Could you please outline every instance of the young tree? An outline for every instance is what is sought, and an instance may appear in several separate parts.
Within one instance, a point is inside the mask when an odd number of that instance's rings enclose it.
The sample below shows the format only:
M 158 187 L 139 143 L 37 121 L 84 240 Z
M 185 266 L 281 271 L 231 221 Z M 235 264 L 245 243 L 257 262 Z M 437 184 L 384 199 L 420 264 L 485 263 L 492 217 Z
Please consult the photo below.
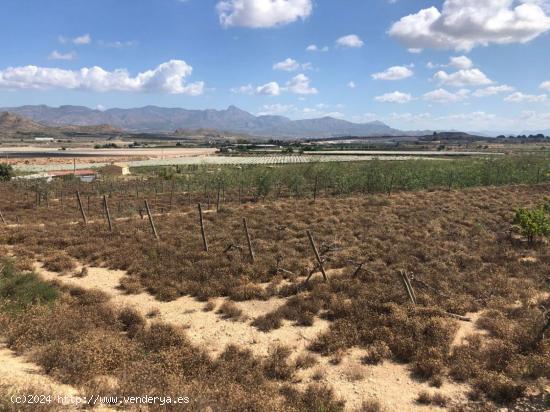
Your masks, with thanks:
M 12 166 L 8 164 L 2 163 L 0 163 L 0 181 L 7 181 L 11 180 L 14 176 L 14 172 Z
M 529 245 L 533 245 L 537 237 L 545 237 L 550 235 L 550 216 L 548 204 L 544 204 L 532 209 L 520 209 L 516 211 L 516 215 L 514 223 L 519 226 L 521 233 L 527 238 Z

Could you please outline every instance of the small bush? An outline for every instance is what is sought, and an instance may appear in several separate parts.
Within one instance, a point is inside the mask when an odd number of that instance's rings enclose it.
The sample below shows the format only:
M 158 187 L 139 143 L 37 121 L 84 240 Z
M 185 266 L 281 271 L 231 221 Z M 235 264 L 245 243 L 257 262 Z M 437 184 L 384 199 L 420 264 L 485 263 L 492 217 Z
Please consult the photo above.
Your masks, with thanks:
M 355 412 L 383 412 L 386 410 L 385 409 L 378 400 L 374 399 L 369 399 L 371 400 L 365 400 L 361 405 Z
M 75 269 L 76 265 L 75 261 L 67 255 L 63 253 L 53 253 L 46 256 L 43 261 L 43 264 L 46 269 L 50 271 L 63 274 Z
M 295 367 L 298 369 L 308 369 L 312 367 L 317 364 L 317 360 L 316 357 L 311 354 L 307 353 L 303 353 L 298 356 L 295 361 Z
M 141 284 L 138 279 L 131 277 L 126 276 L 120 280 L 120 283 L 119 288 L 125 292 L 126 293 L 130 295 L 140 294 L 143 290 L 143 288 Z
M 500 373 L 492 372 L 485 372 L 475 381 L 475 387 L 483 392 L 492 400 L 498 403 L 502 403 L 506 404 L 514 401 L 525 394 L 525 386 L 521 384 L 517 384 L 509 378 Z
M 264 362 L 264 371 L 266 376 L 271 379 L 284 380 L 288 380 L 294 375 L 294 368 L 289 365 L 288 358 L 292 352 L 288 347 L 280 346 L 275 346 L 270 351 L 269 355 Z
M 259 330 L 263 332 L 268 332 L 272 330 L 280 328 L 282 324 L 282 318 L 279 312 L 272 312 L 257 318 L 252 322 L 252 326 L 256 327 Z
M 385 359 L 390 359 L 392 354 L 388 345 L 384 342 L 380 341 L 376 341 L 368 348 L 367 353 L 362 359 L 363 363 L 367 364 L 374 365 L 381 363 Z
M 119 312 L 118 319 L 122 324 L 124 329 L 128 334 L 128 336 L 132 337 L 134 336 L 143 329 L 146 323 L 145 319 L 143 317 L 135 308 L 125 307 Z
M 430 393 L 426 391 L 422 391 L 417 398 L 417 403 L 424 405 L 430 405 L 442 407 L 446 407 L 449 400 L 443 395 L 439 393 L 430 394 Z
M 203 310 L 205 312 L 209 312 L 214 310 L 216 306 L 216 304 L 212 301 L 208 301 L 204 307 Z
M 238 320 L 242 315 L 242 310 L 238 308 L 236 304 L 232 302 L 228 301 L 225 301 L 221 306 L 216 313 L 220 314 L 225 319 Z

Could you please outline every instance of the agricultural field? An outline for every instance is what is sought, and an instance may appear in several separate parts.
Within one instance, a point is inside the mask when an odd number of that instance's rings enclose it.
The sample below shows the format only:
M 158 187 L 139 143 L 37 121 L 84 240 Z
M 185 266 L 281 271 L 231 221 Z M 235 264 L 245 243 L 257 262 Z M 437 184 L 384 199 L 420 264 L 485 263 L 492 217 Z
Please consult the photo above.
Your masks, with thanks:
M 380 161 L 239 167 L 181 166 L 133 169 L 133 176 L 85 183 L 70 179 L 44 183 L 17 180 L 0 183 L 0 338 L 0 357 L 10 369 L 0 367 L 1 381 L 31 365 L 41 379 L 25 387 L 20 379 L 0 385 L 0 410 L 20 410 L 7 401 L 13 393 L 68 393 L 99 410 L 144 410 L 122 400 L 122 396 L 185 397 L 180 404 L 149 405 L 147 410 L 248 411 L 490 411 L 502 409 L 533 411 L 549 409 L 550 345 L 548 338 L 550 295 L 550 161 L 545 155 L 483 159 Z M 58 405 L 45 406 L 73 410 L 79 407 Z

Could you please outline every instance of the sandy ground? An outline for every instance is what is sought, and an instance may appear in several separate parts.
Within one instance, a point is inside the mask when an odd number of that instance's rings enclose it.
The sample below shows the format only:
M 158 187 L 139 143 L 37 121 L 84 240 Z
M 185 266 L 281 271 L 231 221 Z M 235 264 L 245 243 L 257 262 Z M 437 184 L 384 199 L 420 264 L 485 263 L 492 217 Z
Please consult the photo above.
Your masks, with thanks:
M 285 299 L 272 299 L 266 302 L 253 300 L 235 303 L 243 312 L 243 318 L 239 320 L 225 320 L 216 311 L 226 299 L 220 298 L 212 300 L 217 307 L 212 311 L 204 311 L 206 304 L 186 296 L 170 302 L 159 302 L 152 295 L 145 293 L 130 295 L 119 289 L 120 281 L 127 274 L 123 271 L 116 271 L 103 268 L 88 268 L 88 276 L 81 278 L 58 274 L 44 269 L 41 264 L 36 264 L 35 269 L 44 279 L 60 281 L 65 284 L 82 287 L 88 289 L 97 289 L 109 295 L 113 304 L 120 307 L 133 307 L 145 316 L 153 310 L 158 310 L 159 314 L 155 319 L 185 327 L 188 336 L 193 344 L 204 347 L 213 358 L 221 353 L 228 344 L 237 344 L 251 349 L 255 355 L 265 356 L 274 345 L 283 344 L 295 350 L 303 350 L 315 336 L 328 328 L 328 322 L 317 318 L 313 327 L 299 327 L 286 323 L 280 328 L 268 334 L 259 331 L 249 324 L 254 318 L 272 311 L 284 304 Z M 80 267 L 75 271 L 81 271 Z
M 121 279 L 127 274 L 123 271 L 117 271 L 100 268 L 89 267 L 87 276 L 83 278 L 75 277 L 70 274 L 62 275 L 45 270 L 41 264 L 37 262 L 35 269 L 44 279 L 60 281 L 65 284 L 91 289 L 98 289 L 108 294 L 115 305 L 134 307 L 144 315 L 155 309 L 159 314 L 156 318 L 172 324 L 183 326 L 192 343 L 204 347 L 211 356 L 216 356 L 229 344 L 235 344 L 251 349 L 257 356 L 265 356 L 275 344 L 284 344 L 293 350 L 293 359 L 299 354 L 307 352 L 307 345 L 320 333 L 329 327 L 329 322 L 317 318 L 312 327 L 297 327 L 287 322 L 281 328 L 268 333 L 261 332 L 250 325 L 251 319 L 269 312 L 284 304 L 285 300 L 278 298 L 267 301 L 251 301 L 235 303 L 243 312 L 243 318 L 237 321 L 225 320 L 213 311 L 205 312 L 204 308 L 206 304 L 189 297 L 183 297 L 171 302 L 158 302 L 150 294 L 126 295 L 119 287 Z M 337 396 L 346 400 L 348 411 L 359 407 L 365 399 L 377 399 L 390 411 L 419 411 L 434 410 L 434 407 L 428 407 L 417 404 L 415 400 L 421 391 L 438 392 L 448 397 L 453 403 L 464 401 L 468 386 L 445 382 L 440 389 L 430 388 L 428 384 L 412 378 L 408 366 L 389 362 L 377 366 L 363 365 L 360 360 L 364 353 L 358 349 L 352 349 L 345 354 L 341 363 L 333 366 L 329 359 L 313 354 L 319 363 L 312 368 L 298 371 L 294 381 L 298 386 L 303 387 L 314 381 L 324 382 L 333 386 Z M 460 322 L 460 328 L 455 341 L 459 342 L 467 334 L 473 331 L 473 323 Z M 218 308 L 224 301 L 224 297 L 212 300 Z M 78 267 L 75 273 L 82 268 Z
M 411 374 L 408 366 L 386 361 L 379 365 L 363 365 L 360 360 L 366 353 L 362 349 L 353 348 L 343 357 L 341 363 L 337 365 L 331 365 L 328 358 L 318 357 L 319 364 L 308 370 L 299 372 L 300 381 L 298 385 L 304 388 L 310 383 L 315 382 L 327 383 L 333 387 L 336 396 L 346 400 L 347 410 L 357 410 L 365 399 L 376 399 L 389 411 L 412 411 L 445 410 L 443 408 L 421 405 L 415 402 L 419 392 L 426 391 L 432 393 L 436 392 L 447 397 L 450 401 L 449 406 L 466 401 L 467 386 L 454 383 L 446 382 L 439 388 L 432 388 L 425 382 L 420 382 L 411 378 Z
M 465 316 L 471 319 L 471 322 L 459 321 L 459 328 L 456 333 L 453 341 L 450 348 L 453 348 L 459 346 L 465 343 L 466 338 L 471 335 L 477 334 L 482 335 L 488 335 L 487 331 L 481 330 L 476 327 L 476 323 L 480 316 L 481 316 L 482 312 L 476 312 L 474 313 L 467 313 Z

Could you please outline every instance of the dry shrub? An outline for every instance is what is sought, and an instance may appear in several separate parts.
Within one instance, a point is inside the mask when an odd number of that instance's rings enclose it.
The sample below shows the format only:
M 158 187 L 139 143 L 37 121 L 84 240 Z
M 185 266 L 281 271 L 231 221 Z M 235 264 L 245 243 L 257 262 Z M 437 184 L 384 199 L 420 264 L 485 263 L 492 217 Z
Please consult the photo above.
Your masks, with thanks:
M 231 289 L 229 293 L 229 298 L 235 301 L 243 301 L 256 299 L 257 300 L 266 300 L 268 297 L 268 295 L 264 289 L 259 285 L 250 283 L 244 284 Z
M 100 290 L 95 289 L 89 290 L 79 287 L 72 287 L 69 291 L 70 296 L 76 298 L 79 304 L 83 306 L 93 306 L 101 304 L 106 302 L 110 299 L 108 295 Z
M 344 374 L 347 380 L 351 382 L 355 382 L 363 380 L 365 377 L 365 370 L 363 366 L 356 364 L 351 364 L 353 365 L 348 365 L 344 371 Z
M 324 379 L 326 375 L 326 371 L 324 367 L 320 366 L 313 371 L 313 372 L 311 376 L 311 379 L 315 381 L 321 381 Z
M 308 369 L 316 365 L 317 361 L 316 357 L 309 353 L 302 353 L 296 357 L 295 363 L 295 367 L 298 369 Z
M 256 327 L 259 330 L 263 332 L 268 332 L 272 330 L 280 328 L 282 324 L 282 317 L 280 313 L 276 312 L 272 312 L 265 315 L 257 317 L 252 323 L 252 326 Z
M 204 312 L 208 312 L 213 311 L 216 307 L 216 303 L 215 305 L 214 301 L 208 301 L 204 307 L 203 310 Z
M 391 351 L 389 347 L 385 342 L 380 341 L 376 341 L 371 345 L 367 348 L 367 354 L 361 359 L 365 364 L 376 365 L 380 363 L 385 359 L 389 359 L 392 355 Z
M 440 376 L 444 372 L 445 366 L 445 360 L 442 354 L 438 349 L 434 348 L 430 348 L 418 354 L 417 358 L 413 364 L 413 373 L 417 376 L 423 379 L 429 379 L 435 376 Z
M 430 394 L 430 393 L 426 391 L 422 391 L 418 396 L 416 401 L 420 404 L 425 405 L 431 405 L 441 407 L 446 407 L 449 401 L 449 399 L 443 395 L 439 393 Z
M 288 358 L 291 353 L 291 349 L 287 347 L 278 345 L 270 349 L 268 357 L 264 361 L 263 369 L 266 376 L 271 379 L 282 380 L 287 380 L 291 379 L 295 371 L 295 368 L 289 364 Z
M 128 336 L 133 337 L 138 333 L 142 331 L 146 324 L 146 321 L 142 315 L 134 308 L 126 307 L 121 309 L 118 315 L 118 319 L 122 324 L 124 329 L 128 334 Z
M 76 342 L 63 342 L 55 341 L 39 349 L 36 355 L 36 360 L 48 374 L 55 374 L 61 381 L 82 384 L 99 375 L 107 375 L 118 369 L 128 362 L 132 361 L 136 354 L 136 347 L 123 336 L 115 334 L 106 334 L 99 330 L 94 330 L 87 333 L 83 333 Z
M 129 295 L 134 295 L 139 294 L 143 292 L 143 287 L 139 280 L 133 277 L 125 276 L 120 281 L 120 283 L 119 288 Z
M 172 347 L 185 346 L 190 346 L 189 342 L 182 329 L 174 326 L 158 322 L 154 322 L 148 327 L 143 329 L 136 335 L 136 339 L 147 351 L 158 352 Z
M 330 364 L 335 366 L 341 364 L 342 361 L 345 355 L 345 351 L 343 350 L 338 350 L 330 357 L 329 362 Z
M 64 274 L 75 269 L 76 265 L 75 261 L 65 253 L 57 252 L 53 252 L 45 256 L 43 260 L 43 264 L 46 269 L 50 271 Z
M 511 379 L 501 373 L 493 372 L 483 372 L 474 382 L 475 387 L 483 392 L 492 400 L 498 403 L 502 403 L 506 404 L 514 401 L 524 395 L 526 388 L 522 383 L 516 383 Z
M 229 301 L 225 301 L 220 307 L 217 311 L 216 313 L 220 314 L 225 319 L 238 320 L 242 315 L 242 310 L 234 303 Z
M 290 405 L 301 411 L 312 411 L 335 412 L 342 412 L 344 409 L 345 402 L 341 400 L 336 399 L 332 388 L 328 386 L 319 384 L 310 384 L 304 392 L 300 392 L 287 385 L 286 385 L 280 390 L 286 398 Z
M 385 412 L 386 410 L 378 400 L 374 399 L 370 399 L 368 400 L 364 400 L 359 408 L 358 408 L 353 412 Z

